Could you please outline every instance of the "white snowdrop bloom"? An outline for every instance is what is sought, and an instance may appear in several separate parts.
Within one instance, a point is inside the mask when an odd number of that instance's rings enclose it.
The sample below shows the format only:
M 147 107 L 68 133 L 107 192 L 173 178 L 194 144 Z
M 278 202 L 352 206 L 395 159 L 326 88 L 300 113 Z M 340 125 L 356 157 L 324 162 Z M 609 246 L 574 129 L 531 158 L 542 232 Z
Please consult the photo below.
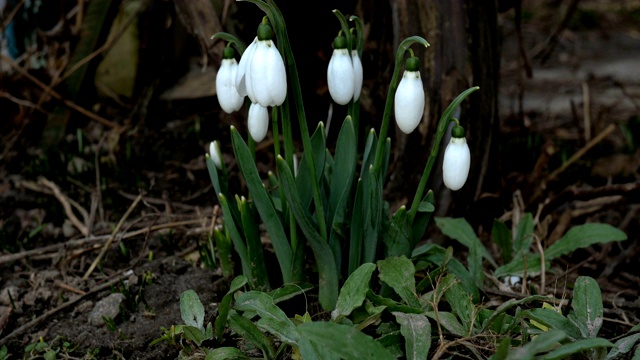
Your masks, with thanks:
M 267 133 L 269 124 L 269 117 L 268 112 L 266 107 L 264 107 L 257 103 L 255 103 L 250 105 L 248 116 L 248 129 L 251 136 L 255 142 L 259 142 L 263 140 Z
M 216 76 L 216 92 L 219 104 L 226 113 L 231 113 L 240 109 L 244 102 L 244 96 L 241 96 L 236 89 L 235 79 L 237 74 L 238 64 L 233 56 L 234 52 L 233 48 L 226 47 L 223 53 L 223 60 Z
M 453 135 L 445 150 L 443 162 L 443 180 L 446 187 L 452 190 L 459 190 L 463 186 L 467 179 L 470 167 L 470 151 L 464 136 L 464 130 L 462 130 L 462 136 L 456 136 L 457 129 L 463 129 L 459 126 L 455 126 L 452 132 Z
M 351 56 L 354 70 L 354 93 L 353 98 L 354 102 L 359 100 L 362 88 L 363 82 L 363 68 L 361 60 L 358 55 L 357 50 L 352 50 Z
M 213 162 L 217 169 L 221 170 L 223 165 L 222 157 L 220 147 L 218 141 L 214 141 L 210 143 L 209 152 L 209 154 Z
M 350 53 L 346 46 L 346 39 L 342 36 L 337 36 L 334 42 L 334 49 L 327 70 L 327 80 L 329 92 L 334 102 L 341 105 L 346 105 L 354 97 L 355 79 L 354 67 Z
M 419 62 L 416 57 L 412 57 L 407 60 L 402 78 L 397 88 L 394 99 L 394 109 L 396 122 L 401 131 L 408 135 L 414 131 L 422 119 L 425 103 L 425 94 L 419 70 Z
M 246 94 L 253 103 L 258 103 L 264 107 L 281 105 L 285 100 L 287 92 L 287 83 L 285 67 L 282 57 L 271 39 L 272 33 L 270 26 L 266 24 L 261 24 L 258 28 L 258 35 L 245 51 L 240 61 L 236 77 L 236 86 L 240 95 Z

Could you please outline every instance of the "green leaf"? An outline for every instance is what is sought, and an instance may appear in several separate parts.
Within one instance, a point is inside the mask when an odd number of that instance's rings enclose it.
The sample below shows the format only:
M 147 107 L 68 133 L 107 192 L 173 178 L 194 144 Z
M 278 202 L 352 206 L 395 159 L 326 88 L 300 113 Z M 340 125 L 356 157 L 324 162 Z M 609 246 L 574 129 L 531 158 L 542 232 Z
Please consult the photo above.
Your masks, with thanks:
M 239 360 L 248 359 L 248 357 L 242 353 L 239 349 L 232 347 L 220 347 L 222 348 L 217 348 L 209 352 L 205 358 L 205 360 Z
M 514 256 L 517 257 L 521 256 L 524 254 L 528 254 L 533 239 L 534 233 L 534 225 L 533 218 L 531 213 L 526 213 L 520 221 L 517 226 L 515 236 L 513 240 L 513 246 Z
M 430 206 L 422 204 L 430 204 L 435 210 L 435 205 L 434 194 L 432 190 L 429 190 L 420 203 L 418 211 L 415 215 L 413 222 L 411 225 L 411 245 L 412 251 L 421 240 L 424 233 L 433 213 L 428 211 L 424 212 L 420 210 L 420 207 L 428 208 Z
M 626 233 L 608 224 L 594 223 L 589 223 L 574 227 L 567 232 L 563 237 L 549 247 L 545 252 L 545 258 L 549 259 L 553 259 L 563 255 L 569 254 L 579 248 L 584 248 L 597 243 L 605 243 L 613 241 L 622 241 L 627 239 Z
M 482 249 L 482 256 L 486 259 L 495 267 L 497 267 L 497 265 L 487 250 L 474 232 L 470 224 L 463 218 L 452 218 L 436 217 L 435 220 L 437 226 L 445 235 L 459 242 L 469 248 L 475 245 Z
M 583 351 L 597 348 L 608 347 L 612 347 L 615 345 L 607 340 L 602 338 L 594 338 L 590 339 L 585 339 L 565 344 L 551 351 L 547 354 L 541 357 L 542 360 L 548 360 L 565 359 L 570 355 L 578 353 Z
M 361 205 L 363 209 L 363 262 L 374 262 L 376 258 L 376 254 L 378 249 L 378 244 L 380 235 L 383 203 L 382 192 L 382 185 L 378 179 L 373 166 L 368 169 L 369 174 L 363 180 L 363 201 Z
M 435 210 L 435 206 L 431 202 L 425 201 L 421 201 L 418 207 L 418 211 L 421 212 L 434 212 Z
M 578 320 L 585 325 L 588 332 L 588 337 L 592 338 L 596 337 L 603 323 L 604 318 L 603 313 L 602 295 L 598 284 L 593 278 L 585 276 L 577 277 L 573 294 L 572 306 Z
M 424 251 L 419 257 L 431 262 L 436 265 L 441 266 L 446 263 L 446 270 L 457 277 L 462 283 L 463 288 L 472 295 L 474 301 L 479 301 L 479 291 L 472 275 L 457 259 L 450 257 L 450 253 L 448 249 L 444 249 L 442 246 L 434 244 L 427 244 L 427 246 L 423 246 L 420 251 Z M 415 258 L 419 252 L 416 252 L 414 256 Z
M 392 312 L 400 326 L 400 331 L 405 339 L 405 355 L 407 359 L 426 359 L 428 354 L 431 343 L 431 327 L 428 319 L 425 315 L 419 314 L 407 314 L 399 312 Z
M 484 333 L 486 329 L 488 329 L 494 320 L 513 307 L 535 301 L 546 302 L 550 301 L 548 297 L 540 295 L 533 295 L 522 299 L 511 299 L 505 302 L 497 308 L 493 313 L 487 320 L 482 329 L 481 333 Z
M 475 320 L 474 307 L 471 299 L 471 295 L 464 291 L 460 283 L 456 281 L 450 286 L 446 290 L 444 295 L 447 301 L 452 308 L 452 312 L 458 316 L 465 328 L 465 336 L 470 336 L 472 333 L 472 326 Z
M 299 337 L 295 325 L 280 308 L 273 303 L 273 299 L 265 293 L 256 291 L 251 291 L 241 294 L 236 301 L 234 308 L 240 311 L 249 311 L 254 312 L 262 318 L 257 322 L 258 327 L 263 329 L 276 336 L 283 342 L 293 345 L 298 343 Z
M 371 276 L 376 267 L 376 265 L 372 263 L 365 263 L 353 272 L 348 278 L 340 291 L 335 310 L 332 313 L 332 319 L 335 319 L 341 316 L 348 316 L 356 308 L 361 306 L 365 298 L 367 293 L 370 289 L 370 282 Z
M 417 298 L 415 286 L 415 268 L 412 262 L 404 256 L 399 257 L 391 257 L 377 262 L 380 279 L 394 289 L 397 294 L 410 306 L 417 308 L 421 307 L 420 303 Z
M 505 264 L 511 261 L 513 257 L 513 251 L 512 236 L 511 232 L 507 226 L 502 222 L 497 219 L 494 219 L 491 236 L 493 241 L 498 247 L 500 251 L 503 263 Z
M 253 206 L 244 197 L 236 199 L 241 216 L 243 230 L 245 234 L 250 273 L 248 274 L 251 288 L 256 289 L 266 289 L 270 288 L 264 256 L 264 251 L 260 235 L 259 224 L 255 221 L 258 217 Z
M 326 152 L 325 153 L 326 145 L 325 127 L 321 121 L 310 139 L 312 147 L 312 151 L 315 168 L 316 177 L 315 182 L 319 182 L 324 168 Z M 306 157 L 302 155 L 298 169 L 295 182 L 298 189 L 299 195 L 304 208 L 308 210 L 313 198 L 313 186 L 308 167 L 308 162 Z
M 244 177 L 257 209 L 264 223 L 275 251 L 283 278 L 283 282 L 287 283 L 292 281 L 293 265 L 293 253 L 282 224 L 266 190 L 263 185 L 248 147 L 235 127 L 231 128 L 233 148 L 236 155 L 239 167 Z
M 247 248 L 244 242 L 240 231 L 236 225 L 236 221 L 241 224 L 241 221 L 239 213 L 236 218 L 233 210 L 228 200 L 224 194 L 219 193 L 218 196 L 223 213 L 223 217 L 224 225 L 230 236 L 233 243 L 234 247 L 240 258 L 243 273 L 249 275 L 250 273 L 250 264 L 247 251 Z
M 215 320 L 214 324 L 216 339 L 221 340 L 224 333 L 224 329 L 226 325 L 234 293 L 241 288 L 248 282 L 246 277 L 244 275 L 240 275 L 235 278 L 232 281 L 229 289 L 223 298 L 218 308 L 218 315 Z
M 324 310 L 330 311 L 334 309 L 338 294 L 338 274 L 332 250 L 317 232 L 312 223 L 300 200 L 291 171 L 282 157 L 278 156 L 276 160 L 278 171 L 280 175 L 285 195 L 299 225 L 308 240 L 314 254 L 318 268 L 319 278 L 319 301 Z
M 186 325 L 195 327 L 200 330 L 204 332 L 203 322 L 204 324 L 204 314 L 205 316 L 204 308 L 196 292 L 190 289 L 185 291 L 181 294 L 180 301 L 180 305 L 181 315 L 182 319 Z
M 568 254 L 580 248 L 584 248 L 597 243 L 605 243 L 613 241 L 620 241 L 628 239 L 626 234 L 620 230 L 608 224 L 593 223 L 589 223 L 574 227 L 555 243 L 550 246 L 545 252 L 545 259 L 547 266 L 550 266 L 550 261 L 560 256 Z M 541 259 L 539 254 L 533 254 L 525 258 L 517 257 L 508 264 L 498 268 L 493 272 L 495 277 L 500 278 L 506 275 L 514 275 L 523 276 L 524 272 L 524 262 L 526 259 L 527 265 L 527 274 L 531 275 L 540 273 L 540 265 Z
M 535 321 L 551 329 L 563 330 L 571 340 L 577 340 L 581 338 L 580 330 L 569 320 L 566 317 L 552 309 L 544 308 L 533 308 L 522 312 L 521 316 Z
M 233 331 L 237 333 L 238 335 L 262 350 L 265 357 L 270 358 L 270 359 L 275 357 L 275 352 L 274 345 L 271 339 L 261 332 L 257 326 L 250 320 L 240 315 L 235 312 L 231 312 L 229 316 L 229 325 Z
M 538 335 L 530 342 L 518 348 L 512 350 L 506 359 L 521 360 L 526 360 L 533 359 L 539 353 L 548 351 L 555 347 L 558 343 L 566 338 L 566 334 L 560 330 L 549 330 Z
M 362 261 L 363 236 L 364 218 L 364 210 L 362 206 L 363 200 L 363 193 L 364 185 L 362 179 L 358 179 L 356 187 L 356 192 L 352 212 L 350 228 L 349 245 L 349 255 L 348 272 L 349 274 L 356 270 L 361 265 Z
M 318 349 L 334 354 L 338 357 L 349 360 L 349 359 L 358 360 L 362 359 L 379 360 L 395 359 L 382 345 L 370 337 L 350 326 L 328 322 L 312 322 L 299 325 L 298 330 L 302 339 L 306 339 L 310 343 L 316 345 Z M 306 360 L 309 349 L 305 347 L 300 347 L 301 355 Z M 317 354 L 314 350 L 312 354 Z M 316 356 L 310 355 L 309 358 Z
M 510 338 L 504 338 L 497 347 L 495 353 L 488 359 L 493 360 L 506 360 L 508 356 L 510 348 Z
M 369 290 L 367 293 L 367 299 L 373 303 L 374 305 L 386 307 L 389 311 L 394 312 L 412 313 L 417 314 L 423 313 L 422 309 L 421 309 L 400 304 L 393 300 L 378 295 Z
M 410 256 L 413 250 L 410 238 L 410 230 L 408 214 L 405 206 L 401 206 L 392 217 L 384 230 L 382 238 L 384 240 L 385 248 L 385 257 L 400 256 Z
M 606 356 L 605 360 L 612 360 L 624 354 L 629 353 L 633 348 L 640 338 L 640 333 L 637 333 L 624 337 L 616 341 L 613 348 Z
M 457 317 L 453 313 L 444 311 L 432 312 L 434 311 L 425 312 L 426 316 L 434 320 L 438 323 L 445 329 L 450 332 L 450 333 L 460 337 L 464 337 L 468 336 L 468 332 L 460 322 L 459 322 Z
M 183 333 L 185 338 L 189 340 L 193 341 L 199 346 L 201 345 L 202 341 L 207 340 L 205 333 L 196 327 L 187 325 L 183 327 Z
M 274 304 L 284 301 L 288 300 L 298 295 L 304 294 L 316 286 L 306 283 L 300 284 L 286 284 L 277 289 L 268 292 L 269 296 L 273 299 Z

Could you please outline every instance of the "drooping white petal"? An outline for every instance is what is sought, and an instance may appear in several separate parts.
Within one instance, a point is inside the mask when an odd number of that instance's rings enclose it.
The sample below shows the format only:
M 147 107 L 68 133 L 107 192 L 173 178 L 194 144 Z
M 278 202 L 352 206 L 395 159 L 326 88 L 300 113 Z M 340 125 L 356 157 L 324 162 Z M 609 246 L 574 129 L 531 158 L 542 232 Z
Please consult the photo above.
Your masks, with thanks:
M 287 80 L 284 62 L 280 53 L 277 49 L 273 42 L 267 54 L 267 60 L 269 65 L 268 78 L 267 80 L 270 86 L 270 93 L 272 100 L 271 104 L 268 106 L 281 106 L 285 99 L 287 94 Z
M 470 151 L 465 138 L 460 138 L 452 137 L 445 150 L 443 162 L 443 180 L 446 187 L 452 190 L 458 190 L 463 186 L 467 179 L 470 167 Z
M 267 133 L 269 124 L 269 118 L 267 108 L 262 106 L 257 103 L 252 103 L 249 109 L 248 118 L 248 129 L 250 134 L 255 142 L 259 142 L 263 140 Z
M 354 101 L 358 100 L 360 96 L 363 82 L 363 67 L 360 58 L 359 58 L 357 50 L 352 50 L 351 54 L 354 71 L 354 93 L 353 97 Z
M 225 112 L 230 113 L 239 110 L 242 106 L 245 98 L 236 91 L 235 78 L 237 73 L 238 65 L 237 61 L 234 59 L 223 59 L 219 70 L 216 76 L 216 91 L 218 100 L 221 107 Z
M 222 157 L 221 152 L 218 141 L 214 141 L 210 143 L 209 152 L 209 154 L 214 164 L 218 169 L 222 169 Z
M 354 70 L 351 58 L 347 49 L 334 49 L 333 53 L 328 66 L 327 73 L 327 79 L 329 91 L 333 101 L 341 105 L 347 104 L 354 97 L 354 89 L 355 77 Z
M 253 91 L 248 88 L 250 85 L 247 80 L 248 74 L 250 70 L 250 65 L 258 40 L 256 36 L 253 41 L 246 49 L 241 57 L 236 75 L 235 81 L 236 85 L 236 89 L 241 96 L 245 96 L 249 95 L 250 99 L 254 102 L 253 97 Z M 248 94 L 251 92 L 251 95 Z
M 255 51 L 250 64 L 250 80 L 255 98 L 255 102 L 264 107 L 270 106 L 272 101 L 270 91 L 270 85 L 268 81 L 269 64 L 268 62 L 269 44 L 272 40 L 262 40 L 257 43 Z
M 395 117 L 397 125 L 403 133 L 410 134 L 418 126 L 423 116 L 425 100 L 424 90 L 419 71 L 405 71 L 396 91 L 395 96 Z

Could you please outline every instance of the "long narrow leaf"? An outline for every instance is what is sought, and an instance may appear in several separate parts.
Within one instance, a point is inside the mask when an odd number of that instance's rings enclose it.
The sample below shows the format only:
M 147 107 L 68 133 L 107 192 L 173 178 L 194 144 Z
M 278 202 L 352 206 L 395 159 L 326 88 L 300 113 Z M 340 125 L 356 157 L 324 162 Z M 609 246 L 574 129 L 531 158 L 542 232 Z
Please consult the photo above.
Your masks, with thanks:
M 233 147 L 237 158 L 239 167 L 244 177 L 250 192 L 252 195 L 257 209 L 265 225 L 277 257 L 283 278 L 283 282 L 287 283 L 292 281 L 292 269 L 293 255 L 292 250 L 282 224 L 266 190 L 263 185 L 248 147 L 236 129 L 232 125 L 231 130 Z
M 376 265 L 372 263 L 366 263 L 362 265 L 348 277 L 340 291 L 335 310 L 331 313 L 334 320 L 340 316 L 349 316 L 353 310 L 362 305 L 367 293 L 370 288 L 370 282 L 371 276 L 376 267 Z
M 260 233 L 258 224 L 255 220 L 258 216 L 244 197 L 236 200 L 241 214 L 243 228 L 246 239 L 247 251 L 250 269 L 249 278 L 251 288 L 265 290 L 270 288 L 264 256 L 264 249 L 261 242 Z
M 275 305 L 272 298 L 264 292 L 254 291 L 250 291 L 239 296 L 234 306 L 235 310 L 255 312 L 261 318 L 257 323 L 258 327 L 263 329 L 276 336 L 282 341 L 288 344 L 294 345 L 298 344 L 299 336 L 295 325 L 279 307 Z
M 313 226 L 308 214 L 304 209 L 298 194 L 293 176 L 287 164 L 282 157 L 278 156 L 276 160 L 278 171 L 280 175 L 285 194 L 298 223 L 307 238 L 312 249 L 317 263 L 319 275 L 319 301 L 324 310 L 333 310 L 335 306 L 338 294 L 338 273 L 331 249 L 319 234 L 317 229 Z
M 245 317 L 240 315 L 235 312 L 231 312 L 229 316 L 229 325 L 231 329 L 243 338 L 257 347 L 262 350 L 265 357 L 271 359 L 275 357 L 275 351 L 273 341 L 259 330 L 260 329 L 250 320 Z

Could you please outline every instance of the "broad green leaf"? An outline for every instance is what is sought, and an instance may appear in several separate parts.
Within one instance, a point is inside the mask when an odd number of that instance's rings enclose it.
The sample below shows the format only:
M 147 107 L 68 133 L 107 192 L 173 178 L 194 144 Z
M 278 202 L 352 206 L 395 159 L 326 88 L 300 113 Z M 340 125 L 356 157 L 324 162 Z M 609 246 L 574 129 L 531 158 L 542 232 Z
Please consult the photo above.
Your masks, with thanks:
M 368 169 L 369 173 L 363 180 L 363 201 L 361 205 L 363 209 L 363 230 L 362 234 L 363 238 L 363 262 L 374 262 L 377 258 L 376 254 L 378 250 L 378 244 L 382 226 L 382 210 L 383 206 L 382 189 L 382 185 L 376 174 L 373 166 Z
M 262 350 L 265 357 L 270 359 L 275 357 L 275 351 L 273 341 L 259 330 L 260 329 L 250 320 L 245 317 L 240 315 L 235 312 L 231 312 L 229 316 L 229 327 L 240 336 L 257 347 Z
M 445 264 L 447 272 L 456 276 L 461 282 L 464 289 L 471 294 L 474 301 L 479 301 L 480 297 L 478 288 L 475 284 L 472 274 L 455 258 L 451 258 L 448 250 L 439 245 L 433 244 L 428 244 L 422 247 L 420 251 L 426 251 L 420 256 L 438 266 Z
M 193 341 L 199 346 L 201 345 L 202 341 L 207 340 L 205 333 L 196 327 L 187 325 L 183 327 L 183 333 L 185 338 L 189 340 Z
M 418 211 L 415 216 L 411 225 L 411 245 L 412 251 L 420 241 L 421 241 L 427 226 L 434 212 L 425 211 L 424 213 L 420 208 L 428 210 L 429 206 L 425 204 L 431 204 L 431 207 L 435 208 L 434 192 L 430 189 L 421 201 Z
M 253 198 L 255 205 L 266 228 L 278 260 L 284 283 L 291 282 L 293 270 L 292 266 L 293 258 L 293 253 L 282 224 L 266 190 L 263 185 L 248 147 L 235 127 L 231 128 L 233 148 L 236 155 L 239 167 L 245 179 L 248 188 Z
M 620 230 L 608 224 L 593 223 L 589 223 L 574 227 L 555 243 L 550 246 L 545 252 L 546 267 L 550 267 L 550 261 L 560 256 L 568 254 L 580 248 L 584 248 L 597 243 L 605 243 L 613 241 L 620 241 L 628 239 L 626 234 Z M 523 276 L 524 272 L 524 262 L 526 259 L 527 265 L 527 275 L 536 274 L 540 273 L 540 265 L 541 259 L 539 254 L 532 254 L 524 259 L 521 257 L 517 257 L 509 263 L 495 270 L 494 276 L 500 278 L 506 275 L 514 275 Z
M 319 283 L 319 301 L 324 310 L 329 311 L 333 310 L 337 301 L 338 291 L 338 275 L 334 258 L 333 253 L 327 242 L 324 241 L 312 223 L 307 212 L 303 207 L 299 197 L 291 171 L 282 157 L 278 156 L 276 160 L 277 165 L 285 195 L 299 225 L 310 244 L 318 267 Z
M 453 313 L 456 314 L 461 321 L 465 329 L 466 336 L 470 336 L 473 330 L 471 325 L 475 322 L 474 306 L 471 299 L 471 295 L 464 291 L 459 282 L 455 281 L 452 285 L 446 288 L 444 295 L 451 308 Z
M 215 320 L 214 324 L 216 337 L 219 340 L 221 340 L 224 333 L 224 329 L 226 325 L 229 312 L 231 307 L 231 303 L 233 298 L 233 293 L 234 293 L 241 288 L 248 282 L 247 278 L 243 275 L 239 275 L 231 281 L 230 287 L 220 303 L 218 309 L 218 315 Z
M 500 343 L 496 349 L 496 352 L 488 359 L 493 360 L 506 360 L 508 356 L 510 348 L 510 338 L 504 338 Z
M 468 336 L 468 332 L 460 322 L 459 322 L 457 317 L 453 313 L 444 311 L 432 312 L 434 311 L 425 312 L 426 316 L 434 320 L 438 323 L 445 329 L 450 332 L 450 333 L 460 337 L 464 337 Z
M 394 289 L 397 294 L 410 306 L 417 308 L 421 307 L 420 303 L 417 298 L 415 286 L 415 268 L 412 262 L 404 256 L 399 257 L 391 257 L 377 262 L 380 279 Z
M 254 291 L 250 291 L 239 296 L 234 306 L 235 309 L 241 311 L 252 311 L 262 318 L 257 323 L 258 327 L 263 329 L 274 335 L 278 336 L 280 340 L 288 344 L 294 345 L 298 343 L 299 337 L 294 324 L 280 308 L 273 303 L 273 299 L 264 292 Z
M 537 322 L 551 329 L 563 330 L 571 340 L 577 340 L 581 338 L 580 330 L 569 320 L 566 317 L 552 309 L 542 308 L 533 308 L 522 312 L 521 316 Z
M 637 347 L 633 356 L 632 360 L 640 360 L 640 347 Z
M 566 334 L 561 330 L 549 330 L 538 335 L 530 342 L 518 348 L 512 350 L 507 357 L 507 359 L 520 360 L 527 360 L 535 358 L 537 354 L 548 351 L 554 348 L 558 343 L 566 338 Z
M 350 326 L 328 322 L 313 322 L 311 323 L 305 323 L 298 326 L 298 331 L 302 339 L 307 339 L 310 343 L 315 344 L 324 351 L 335 354 L 341 358 L 346 359 L 361 360 L 359 359 L 380 360 L 394 359 L 381 344 L 377 342 L 372 338 Z M 307 359 L 306 353 L 307 348 L 300 348 L 302 358 Z
M 608 340 L 601 338 L 593 338 L 589 339 L 585 339 L 565 344 L 551 351 L 545 355 L 540 358 L 543 360 L 550 360 L 565 359 L 572 355 L 586 350 L 590 350 L 598 348 L 608 347 L 612 347 L 615 345 Z
M 268 292 L 269 296 L 273 299 L 274 304 L 284 301 L 288 300 L 298 295 L 304 294 L 316 286 L 306 283 L 300 284 L 286 284 L 277 289 Z
M 417 314 L 423 313 L 422 309 L 417 308 L 401 304 L 398 303 L 391 299 L 386 298 L 373 293 L 370 289 L 367 293 L 367 299 L 371 301 L 373 304 L 386 307 L 389 311 L 394 312 L 412 313 Z
M 513 257 L 513 249 L 512 234 L 508 227 L 502 222 L 497 219 L 494 219 L 492 230 L 492 241 L 497 245 L 500 250 L 501 255 L 503 264 L 509 263 Z
M 612 360 L 624 354 L 629 353 L 633 348 L 640 338 L 640 333 L 637 333 L 624 337 L 616 341 L 613 348 L 606 356 L 605 360 Z
M 299 340 L 298 350 L 305 360 L 338 360 L 341 358 L 333 352 L 327 350 L 324 345 L 316 342 L 313 342 L 309 339 L 303 337 Z
M 428 354 L 431 343 L 431 327 L 428 319 L 425 315 L 419 314 L 407 314 L 399 312 L 392 312 L 400 326 L 400 331 L 405 340 L 405 355 L 407 359 L 426 359 Z
M 204 332 L 203 322 L 204 324 L 204 317 L 205 313 L 204 308 L 197 294 L 194 290 L 189 289 L 185 291 L 181 294 L 180 301 L 180 305 L 181 315 L 182 319 L 186 325 L 195 327 L 200 330 Z
M 522 256 L 522 254 L 528 254 L 533 239 L 534 233 L 534 226 L 533 217 L 531 213 L 526 213 L 521 219 L 517 226 L 516 231 L 514 235 L 513 242 L 513 248 L 514 256 L 517 257 Z
M 553 259 L 563 255 L 569 254 L 579 248 L 584 248 L 597 243 L 605 243 L 613 241 L 622 241 L 627 239 L 626 233 L 608 224 L 594 223 L 586 223 L 572 228 L 560 239 L 549 247 L 545 252 L 545 257 L 549 259 Z
M 596 337 L 603 323 L 603 307 L 601 291 L 598 284 L 592 277 L 582 276 L 577 278 L 574 289 L 573 296 L 572 306 L 578 320 L 586 326 L 590 339 Z
M 205 360 L 240 360 L 247 359 L 249 358 L 238 349 L 234 347 L 220 347 L 222 348 L 217 348 L 209 352 L 205 358 Z
M 545 302 L 551 301 L 548 297 L 540 295 L 533 295 L 522 299 L 511 299 L 505 302 L 496 309 L 486 322 L 483 327 L 481 333 L 484 333 L 487 328 L 502 314 L 513 307 L 535 301 Z
M 474 232 L 470 224 L 463 218 L 452 218 L 436 217 L 435 220 L 437 226 L 445 235 L 459 242 L 469 248 L 471 248 L 474 243 L 482 249 L 482 256 L 486 259 L 495 267 L 497 267 L 497 265 L 487 250 Z
M 340 316 L 348 316 L 356 308 L 362 305 L 367 293 L 370 289 L 370 282 L 371 276 L 377 265 L 370 263 L 366 263 L 362 265 L 348 277 L 340 291 L 336 305 L 336 309 L 332 313 L 332 319 L 336 319 Z

